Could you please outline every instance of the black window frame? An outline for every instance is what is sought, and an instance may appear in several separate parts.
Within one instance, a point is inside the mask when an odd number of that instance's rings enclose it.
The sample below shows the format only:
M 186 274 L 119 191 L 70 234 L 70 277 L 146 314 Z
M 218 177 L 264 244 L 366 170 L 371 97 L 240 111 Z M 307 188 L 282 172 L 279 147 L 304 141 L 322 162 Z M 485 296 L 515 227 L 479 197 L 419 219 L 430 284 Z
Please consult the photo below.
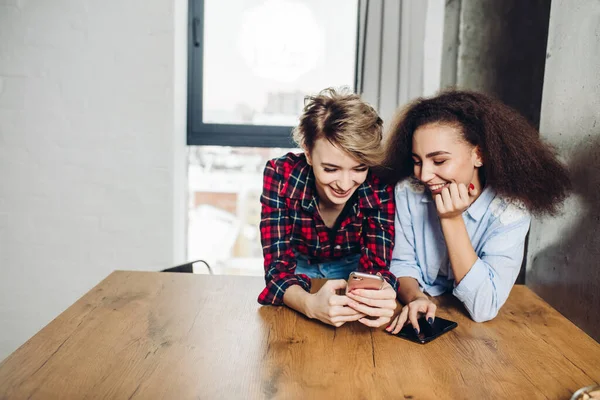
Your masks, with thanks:
M 255 125 L 203 123 L 203 105 L 204 17 L 204 0 L 189 0 L 188 7 L 188 91 L 187 114 L 187 145 L 209 145 L 247 147 L 269 147 L 292 148 L 297 147 L 292 138 L 293 126 Z M 354 91 L 356 92 L 360 84 L 359 76 L 364 58 L 360 53 L 361 21 L 361 0 L 358 0 L 358 15 L 355 64 Z

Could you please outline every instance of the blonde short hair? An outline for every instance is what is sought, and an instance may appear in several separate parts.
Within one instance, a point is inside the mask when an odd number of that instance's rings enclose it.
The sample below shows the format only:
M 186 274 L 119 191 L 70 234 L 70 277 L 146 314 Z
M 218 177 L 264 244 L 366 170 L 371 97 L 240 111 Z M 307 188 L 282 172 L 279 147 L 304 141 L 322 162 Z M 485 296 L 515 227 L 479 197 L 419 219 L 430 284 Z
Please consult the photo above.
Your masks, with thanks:
M 298 125 L 293 132 L 294 141 L 306 151 L 310 153 L 313 149 L 316 140 L 324 138 L 362 163 L 370 167 L 380 165 L 383 159 L 382 140 L 382 128 L 383 122 L 373 107 L 361 99 L 359 95 L 353 93 L 345 88 L 340 89 L 328 88 L 323 90 L 317 95 L 305 97 L 305 106 Z

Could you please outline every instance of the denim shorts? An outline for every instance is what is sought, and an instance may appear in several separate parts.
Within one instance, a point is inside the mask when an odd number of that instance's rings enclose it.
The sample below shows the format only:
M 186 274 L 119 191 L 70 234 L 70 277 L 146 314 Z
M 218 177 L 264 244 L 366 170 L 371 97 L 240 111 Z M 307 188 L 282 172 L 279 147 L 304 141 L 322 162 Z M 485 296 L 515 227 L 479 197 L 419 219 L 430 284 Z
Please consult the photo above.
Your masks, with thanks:
M 359 265 L 360 254 L 355 254 L 347 256 L 337 260 L 328 261 L 326 262 L 309 264 L 306 256 L 295 252 L 297 263 L 295 274 L 304 274 L 311 278 L 343 279 L 347 280 L 350 273 L 357 270 Z

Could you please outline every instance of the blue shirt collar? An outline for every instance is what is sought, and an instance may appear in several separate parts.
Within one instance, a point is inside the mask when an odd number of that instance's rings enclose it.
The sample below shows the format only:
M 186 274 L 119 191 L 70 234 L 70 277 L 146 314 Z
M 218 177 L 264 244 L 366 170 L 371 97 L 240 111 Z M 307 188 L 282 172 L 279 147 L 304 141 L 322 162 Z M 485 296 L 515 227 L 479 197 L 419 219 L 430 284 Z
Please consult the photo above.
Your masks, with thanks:
M 479 221 L 484 215 L 488 209 L 491 203 L 496 196 L 495 191 L 489 186 L 487 186 L 476 200 L 466 211 L 469 216 L 476 221 Z

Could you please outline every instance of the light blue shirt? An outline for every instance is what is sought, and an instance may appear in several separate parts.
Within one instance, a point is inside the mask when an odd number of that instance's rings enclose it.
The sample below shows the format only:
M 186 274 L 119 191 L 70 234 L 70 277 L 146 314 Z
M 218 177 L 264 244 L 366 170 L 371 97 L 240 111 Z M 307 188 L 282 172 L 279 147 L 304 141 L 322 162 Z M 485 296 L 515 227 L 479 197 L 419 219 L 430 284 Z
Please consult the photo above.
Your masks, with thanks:
M 437 296 L 450 290 L 465 306 L 474 321 L 481 322 L 493 319 L 506 300 L 519 273 L 524 254 L 525 237 L 529 229 L 531 217 L 524 207 L 516 202 L 508 201 L 497 195 L 492 188 L 486 187 L 477 200 L 462 214 L 469 237 L 478 258 L 464 278 L 456 286 L 435 203 L 423 186 L 413 179 L 408 179 L 398 184 L 395 189 L 396 210 L 395 227 L 395 242 L 390 269 L 397 277 L 411 277 L 417 280 L 422 289 L 432 296 Z

